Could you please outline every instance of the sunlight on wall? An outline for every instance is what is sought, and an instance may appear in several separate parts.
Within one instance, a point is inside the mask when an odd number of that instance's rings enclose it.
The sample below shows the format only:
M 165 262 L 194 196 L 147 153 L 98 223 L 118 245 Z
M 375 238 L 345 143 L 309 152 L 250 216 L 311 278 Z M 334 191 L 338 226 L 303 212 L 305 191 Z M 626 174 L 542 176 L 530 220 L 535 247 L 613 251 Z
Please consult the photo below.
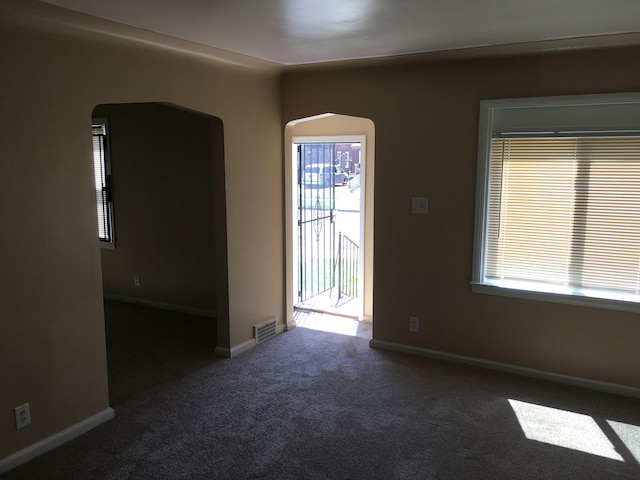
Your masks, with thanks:
M 614 446 L 592 417 L 586 415 L 509 399 L 510 404 L 514 411 L 525 435 L 528 439 L 601 456 L 620 461 L 625 461 L 616 451 Z

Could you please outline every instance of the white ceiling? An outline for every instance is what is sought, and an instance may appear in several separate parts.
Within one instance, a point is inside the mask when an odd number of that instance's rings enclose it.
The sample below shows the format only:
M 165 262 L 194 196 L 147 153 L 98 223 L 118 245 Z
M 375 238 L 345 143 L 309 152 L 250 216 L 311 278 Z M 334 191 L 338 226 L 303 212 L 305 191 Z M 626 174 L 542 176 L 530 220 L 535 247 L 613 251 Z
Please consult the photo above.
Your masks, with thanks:
M 448 50 L 473 47 L 640 32 L 640 0 L 108 0 L 42 0 L 48 3 L 170 36 L 286 65 L 290 65 Z

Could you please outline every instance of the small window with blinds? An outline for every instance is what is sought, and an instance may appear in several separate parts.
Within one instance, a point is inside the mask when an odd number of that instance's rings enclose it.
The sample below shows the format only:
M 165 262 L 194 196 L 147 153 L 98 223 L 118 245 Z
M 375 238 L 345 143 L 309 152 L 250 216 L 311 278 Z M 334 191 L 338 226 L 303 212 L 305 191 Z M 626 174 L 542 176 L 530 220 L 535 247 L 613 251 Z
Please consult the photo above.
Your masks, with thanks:
M 483 114 L 491 114 L 482 119 L 478 171 L 475 256 L 473 291 L 634 311 L 640 311 L 640 96 L 624 95 L 624 110 L 618 117 L 612 96 L 565 97 L 555 100 L 545 99 L 538 105 L 533 98 L 521 101 L 495 101 L 483 106 Z M 517 108 L 517 115 L 502 110 Z M 629 115 L 629 104 L 637 110 Z M 581 110 L 578 114 L 572 109 L 573 105 Z M 527 108 L 532 114 L 527 121 Z
M 98 233 L 101 245 L 106 246 L 114 246 L 113 225 L 113 214 L 111 188 L 111 180 L 109 156 L 108 141 L 108 127 L 106 119 L 94 119 L 92 123 L 93 147 L 93 158 L 97 211 Z

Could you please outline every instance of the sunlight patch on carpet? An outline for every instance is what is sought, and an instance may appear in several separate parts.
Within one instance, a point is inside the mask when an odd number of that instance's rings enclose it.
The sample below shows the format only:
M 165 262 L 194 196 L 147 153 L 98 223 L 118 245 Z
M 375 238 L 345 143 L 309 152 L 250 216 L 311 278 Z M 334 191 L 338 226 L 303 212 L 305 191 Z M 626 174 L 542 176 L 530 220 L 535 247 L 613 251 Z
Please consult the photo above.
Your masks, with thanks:
M 296 317 L 296 323 L 298 327 L 307 328 L 332 333 L 351 336 L 356 336 L 357 334 L 359 322 L 348 318 L 328 315 L 315 314 Z
M 620 461 L 625 461 L 616 451 L 614 446 L 592 417 L 586 415 L 509 399 L 511 406 L 515 413 L 525 435 L 528 439 L 575 450 Z
M 640 426 L 637 426 L 611 420 L 607 420 L 607 422 L 622 441 L 638 463 L 640 463 Z

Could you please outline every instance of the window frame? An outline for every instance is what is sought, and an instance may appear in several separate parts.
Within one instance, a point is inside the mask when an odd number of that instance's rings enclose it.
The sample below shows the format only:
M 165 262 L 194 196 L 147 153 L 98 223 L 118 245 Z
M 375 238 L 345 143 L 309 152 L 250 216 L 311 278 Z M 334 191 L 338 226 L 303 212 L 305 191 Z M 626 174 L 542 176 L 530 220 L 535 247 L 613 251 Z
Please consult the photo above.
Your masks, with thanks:
M 525 288 L 526 282 L 508 285 L 487 281 L 485 275 L 488 221 L 491 144 L 494 133 L 501 132 L 551 134 L 561 131 L 567 132 L 598 133 L 616 131 L 637 131 L 640 136 L 640 93 L 620 93 L 555 97 L 485 100 L 480 102 L 476 188 L 475 223 L 471 288 L 474 293 L 487 294 L 633 312 L 640 312 L 640 298 L 632 299 L 632 295 L 621 295 L 617 298 L 593 297 L 569 287 L 558 288 L 529 285 Z
M 110 139 L 109 123 L 108 119 L 104 117 L 94 117 L 92 120 L 92 129 L 97 126 L 102 126 L 105 132 L 103 136 L 104 138 L 102 147 L 104 152 L 103 156 L 104 168 L 108 191 L 106 204 L 107 214 L 107 223 L 109 231 L 109 239 L 104 239 L 98 234 L 100 247 L 104 249 L 115 249 L 116 244 L 115 237 L 113 200 L 111 180 L 111 176 Z M 92 134 L 92 155 L 94 170 L 94 186 L 95 184 L 95 153 L 93 150 L 93 139 L 96 135 Z M 96 197 L 96 209 L 98 206 L 98 201 Z M 99 221 L 98 217 L 96 220 Z

